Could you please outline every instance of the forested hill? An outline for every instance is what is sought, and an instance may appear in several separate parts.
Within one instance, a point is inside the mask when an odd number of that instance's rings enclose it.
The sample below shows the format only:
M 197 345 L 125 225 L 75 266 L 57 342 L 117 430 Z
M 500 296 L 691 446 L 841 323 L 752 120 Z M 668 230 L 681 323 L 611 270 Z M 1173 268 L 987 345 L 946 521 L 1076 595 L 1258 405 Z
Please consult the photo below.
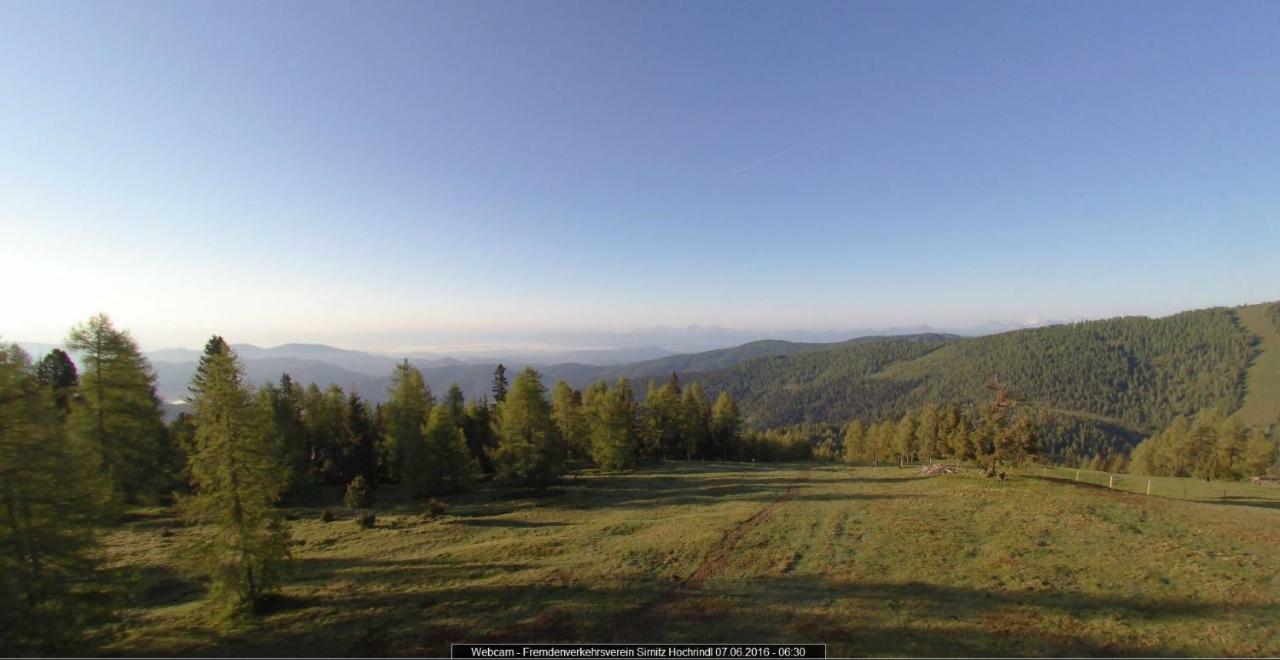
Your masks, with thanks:
M 1244 398 L 1244 373 L 1256 351 L 1254 337 L 1240 326 L 1234 309 L 1215 308 L 1187 312 L 1163 318 L 1127 317 L 1022 330 L 977 338 L 924 341 L 890 338 L 793 355 L 752 359 L 725 369 L 685 376 L 702 381 L 710 390 L 727 389 L 738 401 L 749 422 L 757 426 L 779 426 L 803 422 L 845 422 L 852 418 L 876 419 L 927 403 L 984 400 L 990 396 L 983 384 L 996 375 L 1026 401 L 1145 434 L 1158 428 L 1178 414 L 1192 414 L 1211 405 L 1234 411 Z

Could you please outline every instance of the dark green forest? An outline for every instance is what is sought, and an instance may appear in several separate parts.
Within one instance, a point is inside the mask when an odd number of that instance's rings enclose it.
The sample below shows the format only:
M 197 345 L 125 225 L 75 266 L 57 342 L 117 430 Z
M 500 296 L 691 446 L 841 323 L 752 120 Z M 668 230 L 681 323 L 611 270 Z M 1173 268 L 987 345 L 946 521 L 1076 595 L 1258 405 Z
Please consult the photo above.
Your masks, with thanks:
M 1027 404 L 1044 408 L 1059 428 L 1049 449 L 1091 454 L 1132 446 L 1138 439 L 1163 427 L 1177 415 L 1191 415 L 1204 408 L 1238 409 L 1244 397 L 1244 373 L 1257 350 L 1250 335 L 1239 326 L 1231 309 L 1216 308 L 1187 312 L 1164 318 L 1128 317 L 1023 330 L 970 339 L 931 335 L 886 339 L 797 355 L 757 358 L 727 369 L 694 375 L 708 387 L 727 391 L 740 402 L 747 424 L 762 428 L 788 426 L 803 422 L 844 423 L 854 418 L 872 421 L 899 415 L 926 404 L 980 403 L 990 396 L 984 384 L 995 375 Z

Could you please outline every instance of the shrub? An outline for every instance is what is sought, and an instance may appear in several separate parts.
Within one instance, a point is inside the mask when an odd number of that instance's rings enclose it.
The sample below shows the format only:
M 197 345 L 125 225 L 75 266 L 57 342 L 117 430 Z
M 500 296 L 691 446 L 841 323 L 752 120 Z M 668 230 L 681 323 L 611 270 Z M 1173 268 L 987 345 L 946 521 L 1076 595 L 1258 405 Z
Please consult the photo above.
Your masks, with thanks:
M 348 508 L 355 510 L 365 508 L 371 506 L 374 501 L 374 494 L 372 489 L 364 477 L 358 475 L 349 483 L 344 496 L 344 502 Z
M 423 515 L 429 518 L 434 518 L 443 514 L 446 509 L 445 503 L 438 498 L 431 498 L 424 503 Z
M 321 518 L 322 522 L 332 522 L 336 517 L 334 513 L 331 509 L 326 509 L 321 513 Z
M 376 524 L 376 514 L 372 511 L 361 511 L 357 513 L 356 520 L 357 523 L 361 528 L 366 529 L 373 528 Z

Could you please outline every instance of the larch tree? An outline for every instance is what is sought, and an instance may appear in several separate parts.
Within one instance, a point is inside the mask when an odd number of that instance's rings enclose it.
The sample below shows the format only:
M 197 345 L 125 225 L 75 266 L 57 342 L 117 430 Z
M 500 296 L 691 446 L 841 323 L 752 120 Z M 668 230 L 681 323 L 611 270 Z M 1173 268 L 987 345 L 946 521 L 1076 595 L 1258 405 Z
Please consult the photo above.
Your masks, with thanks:
M 225 343 L 211 343 L 201 360 L 202 370 L 193 381 L 192 419 L 195 429 L 195 444 L 190 460 L 191 495 L 180 499 L 181 509 L 195 530 L 195 538 L 187 545 L 184 559 L 188 570 L 211 581 L 211 600 L 224 615 L 246 613 L 279 582 L 281 569 L 288 556 L 288 532 L 281 514 L 273 506 L 288 485 L 288 474 L 280 453 L 266 435 L 267 422 L 256 405 L 237 356 Z
M 711 412 L 711 406 L 699 382 L 695 381 L 683 389 L 680 409 L 681 437 L 686 453 L 690 456 L 706 459 L 711 455 L 709 423 Z
M 84 488 L 86 474 L 96 472 L 99 466 L 86 464 L 71 450 L 62 431 L 55 395 L 33 370 L 26 354 L 17 346 L 0 344 L 0 549 L 0 649 L 17 656 L 75 654 L 84 652 L 82 630 L 109 612 L 111 581 L 104 578 L 96 539 L 97 511 L 90 492 Z
M 109 511 L 124 502 L 132 503 L 152 501 L 168 479 L 159 468 L 160 451 L 164 428 L 160 404 L 156 394 L 155 377 L 150 365 L 128 333 L 115 328 L 105 315 L 98 315 L 72 329 L 67 341 L 68 348 L 80 354 L 84 368 L 68 419 L 69 436 L 78 450 L 99 466 L 99 475 Z
M 569 386 L 565 381 L 561 380 L 556 385 L 552 394 L 552 414 L 558 430 L 565 444 L 567 456 L 576 459 L 584 459 L 590 456 L 589 430 L 582 402 L 582 395 Z
M 428 454 L 424 438 L 424 429 L 435 403 L 433 394 L 418 369 L 406 360 L 395 367 L 388 393 L 389 397 L 385 408 L 386 422 L 384 445 L 388 461 L 395 461 L 398 466 L 391 475 L 410 485 L 411 489 L 418 494 L 426 492 L 424 476 L 430 468 Z
M 496 428 L 500 444 L 493 457 L 498 478 L 506 483 L 542 489 L 551 484 L 564 470 L 564 451 L 551 414 L 551 407 L 546 398 L 546 392 L 538 372 L 530 367 L 521 372 L 497 409 Z
M 640 450 L 640 438 L 638 433 L 634 395 L 627 379 L 620 379 L 615 387 L 610 387 L 602 380 L 588 388 L 583 397 L 590 438 L 591 458 L 603 470 L 620 470 L 633 467 L 639 458 Z
M 728 458 L 739 437 L 742 424 L 740 415 L 737 406 L 732 397 L 727 391 L 721 391 L 712 407 L 709 427 L 713 442 L 713 457 L 721 460 Z
M 425 495 L 453 493 L 466 489 L 474 480 L 476 475 L 475 462 L 467 446 L 465 436 L 461 424 L 466 420 L 456 417 L 451 407 L 442 405 L 433 408 L 422 430 L 425 460 L 421 466 L 422 470 L 414 482 L 416 494 Z

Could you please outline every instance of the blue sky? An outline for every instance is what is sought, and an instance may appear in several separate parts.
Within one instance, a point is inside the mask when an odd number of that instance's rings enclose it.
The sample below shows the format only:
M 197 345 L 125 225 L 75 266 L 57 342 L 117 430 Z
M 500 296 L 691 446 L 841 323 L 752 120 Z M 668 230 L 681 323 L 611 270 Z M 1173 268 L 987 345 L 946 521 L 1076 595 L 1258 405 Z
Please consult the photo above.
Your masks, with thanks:
M 559 328 L 618 330 L 659 324 L 831 329 L 926 323 L 954 328 L 994 321 L 1146 314 L 1280 297 L 1280 2 L 885 2 L 421 2 L 309 3 L 9 2 L 0 7 L 0 273 L 11 286 L 0 334 L 9 339 L 55 340 L 74 322 L 106 310 L 147 346 L 198 345 L 212 332 L 249 342 L 322 341 L 358 348 L 386 348 L 434 333 L 512 333 Z

